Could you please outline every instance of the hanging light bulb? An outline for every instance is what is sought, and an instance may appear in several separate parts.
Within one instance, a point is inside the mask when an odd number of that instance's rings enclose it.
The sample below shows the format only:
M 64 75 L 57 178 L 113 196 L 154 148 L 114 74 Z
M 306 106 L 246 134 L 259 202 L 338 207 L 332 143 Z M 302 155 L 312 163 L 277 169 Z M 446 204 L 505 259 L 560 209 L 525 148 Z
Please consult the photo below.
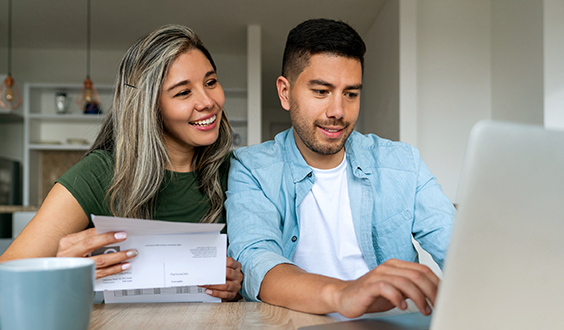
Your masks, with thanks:
M 22 99 L 19 90 L 12 77 L 9 74 L 6 79 L 2 83 L 0 87 L 0 91 L 1 95 L 0 100 L 0 106 L 5 109 L 14 110 L 18 108 L 22 104 Z
M 90 0 L 87 0 L 87 76 L 84 82 L 83 87 L 77 96 L 76 102 L 81 109 L 85 114 L 101 114 L 101 102 L 100 97 L 93 83 L 90 78 L 90 33 L 91 24 L 90 19 Z
M 11 17 L 12 12 L 11 9 L 11 0 L 9 1 L 8 16 L 8 71 L 7 69 L 8 74 L 6 78 L 2 83 L 0 87 L 0 107 L 10 110 L 14 110 L 18 108 L 22 103 L 22 99 L 18 88 L 14 80 L 11 75 L 11 33 L 12 35 L 11 26 L 12 28 Z

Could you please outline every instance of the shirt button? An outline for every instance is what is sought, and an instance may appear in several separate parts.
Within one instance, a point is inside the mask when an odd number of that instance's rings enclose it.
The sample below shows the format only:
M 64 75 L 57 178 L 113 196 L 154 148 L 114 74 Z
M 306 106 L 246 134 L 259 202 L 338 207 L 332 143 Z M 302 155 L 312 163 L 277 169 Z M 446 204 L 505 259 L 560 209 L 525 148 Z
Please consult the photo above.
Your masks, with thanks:
M 296 242 L 297 241 L 297 237 L 295 236 L 293 236 L 291 240 L 293 241 L 291 242 Z
M 310 173 L 307 174 L 308 177 L 311 177 L 312 175 L 311 171 Z

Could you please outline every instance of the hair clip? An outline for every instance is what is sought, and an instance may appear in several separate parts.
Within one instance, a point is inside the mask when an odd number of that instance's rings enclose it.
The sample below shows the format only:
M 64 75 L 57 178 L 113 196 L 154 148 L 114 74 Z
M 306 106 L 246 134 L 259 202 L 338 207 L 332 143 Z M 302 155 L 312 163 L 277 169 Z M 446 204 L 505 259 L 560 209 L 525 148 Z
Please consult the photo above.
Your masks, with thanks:
M 124 85 L 132 88 L 137 89 L 137 87 L 129 84 L 128 83 L 124 83 L 126 84 Z

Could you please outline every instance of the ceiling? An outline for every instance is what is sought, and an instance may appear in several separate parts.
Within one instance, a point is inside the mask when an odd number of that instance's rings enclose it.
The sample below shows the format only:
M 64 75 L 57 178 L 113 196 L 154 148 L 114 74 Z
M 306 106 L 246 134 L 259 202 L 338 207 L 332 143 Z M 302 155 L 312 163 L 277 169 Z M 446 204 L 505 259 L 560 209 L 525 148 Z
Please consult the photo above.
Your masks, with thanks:
M 263 79 L 274 79 L 270 75 L 277 75 L 280 69 L 283 49 L 287 33 L 292 27 L 309 18 L 325 17 L 342 20 L 350 24 L 362 35 L 366 33 L 376 18 L 379 11 L 386 0 L 209 0 L 203 1 L 177 0 L 91 0 L 91 49 L 108 50 L 125 50 L 143 35 L 164 24 L 176 23 L 186 25 L 194 29 L 200 36 L 211 53 L 227 53 L 246 54 L 246 25 L 257 24 L 261 26 L 262 36 Z M 86 49 L 86 22 L 87 0 L 12 0 L 12 44 L 14 48 L 43 48 Z M 0 47 L 7 47 L 7 18 L 8 0 L 0 0 Z

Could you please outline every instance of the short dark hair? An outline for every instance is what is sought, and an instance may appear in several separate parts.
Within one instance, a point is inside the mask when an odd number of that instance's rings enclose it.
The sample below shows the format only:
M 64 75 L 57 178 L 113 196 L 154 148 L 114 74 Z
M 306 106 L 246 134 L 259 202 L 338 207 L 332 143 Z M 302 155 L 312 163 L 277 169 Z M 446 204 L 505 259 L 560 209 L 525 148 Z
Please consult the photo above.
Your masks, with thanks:
M 323 53 L 327 53 L 335 55 L 359 60 L 363 69 L 364 56 L 366 47 L 360 35 L 350 26 L 344 22 L 327 19 L 311 19 L 300 24 L 291 30 L 288 35 L 283 57 L 282 75 L 292 83 L 307 66 L 312 55 Z

